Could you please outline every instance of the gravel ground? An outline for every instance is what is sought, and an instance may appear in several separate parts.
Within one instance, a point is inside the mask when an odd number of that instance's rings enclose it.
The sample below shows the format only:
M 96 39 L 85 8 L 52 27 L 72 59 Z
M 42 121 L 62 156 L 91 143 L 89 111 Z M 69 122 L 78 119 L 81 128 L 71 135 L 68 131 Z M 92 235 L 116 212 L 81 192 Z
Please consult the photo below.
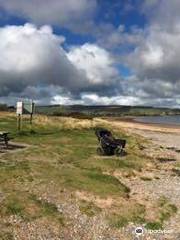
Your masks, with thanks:
M 93 217 L 89 217 L 79 211 L 78 202 L 74 201 L 69 201 L 69 197 L 67 194 L 67 199 L 59 200 L 61 196 L 58 197 L 51 194 L 51 190 L 54 184 L 50 183 L 50 189 L 45 189 L 48 195 L 42 197 L 47 201 L 55 203 L 58 208 L 59 212 L 66 216 L 66 227 L 58 228 L 55 226 L 51 225 L 44 219 L 38 219 L 31 222 L 26 222 L 20 217 L 11 216 L 10 218 L 4 219 L 4 223 L 11 224 L 14 226 L 14 232 L 15 240 L 180 240 L 180 211 L 178 210 L 177 214 L 169 219 L 164 225 L 164 229 L 167 233 L 152 232 L 148 232 L 144 229 L 144 234 L 140 236 L 134 233 L 137 226 L 132 223 L 120 230 L 110 229 L 106 220 L 105 219 L 105 213 L 102 212 Z M 180 134 L 174 133 L 166 133 L 143 130 L 138 130 L 137 128 L 128 130 L 152 140 L 153 144 L 151 149 L 144 149 L 145 153 L 155 157 L 167 157 L 171 159 L 175 159 L 175 161 L 163 162 L 159 161 L 152 171 L 146 169 L 146 171 L 142 173 L 145 176 L 153 178 L 149 181 L 144 181 L 139 176 L 132 178 L 121 178 L 121 181 L 131 189 L 131 198 L 140 201 L 148 203 L 154 202 L 162 196 L 165 196 L 180 209 L 180 179 L 178 175 L 174 174 L 172 170 L 178 162 L 180 164 Z M 3 199 L 3 195 L 0 191 L 0 204 Z M 143 225 L 139 227 L 145 228 Z
M 68 200 L 57 204 L 59 211 L 68 218 L 66 229 L 55 229 L 46 225 L 46 223 L 38 222 L 34 222 L 30 224 L 15 220 L 16 224 L 19 224 L 18 231 L 14 234 L 17 236 L 15 240 L 22 240 L 26 239 L 33 240 L 142 240 L 180 240 L 180 211 L 178 211 L 176 215 L 170 218 L 164 225 L 164 232 L 148 232 L 143 226 L 139 226 L 144 228 L 144 235 L 139 236 L 134 233 L 137 226 L 132 223 L 118 231 L 110 229 L 105 219 L 104 213 L 101 213 L 96 216 L 90 218 L 80 212 L 77 203 L 68 202 Z M 157 156 L 174 158 L 177 161 L 169 162 L 158 162 L 153 170 L 143 172 L 143 176 L 149 176 L 153 179 L 150 181 L 143 181 L 139 176 L 132 178 L 120 178 L 131 190 L 131 197 L 138 201 L 155 202 L 162 196 L 166 196 L 170 202 L 176 205 L 180 209 L 180 178 L 172 172 L 174 165 L 180 162 L 180 153 L 176 150 L 180 150 L 180 135 L 172 133 L 166 133 L 137 130 L 137 128 L 134 132 L 152 140 L 153 144 L 150 152 L 148 148 L 147 154 L 157 157 Z M 161 148 L 157 147 L 161 145 Z
M 14 232 L 15 240 L 115 240 L 124 239 L 121 231 L 114 230 L 114 232 L 110 229 L 105 220 L 105 216 L 102 214 L 90 218 L 80 212 L 78 205 L 66 202 L 68 203 L 59 204 L 58 207 L 59 211 L 65 215 L 68 220 L 66 223 L 66 227 L 64 229 L 63 227 L 58 229 L 53 226 L 49 226 L 43 219 L 32 222 L 26 223 L 20 218 L 12 216 L 8 221 L 8 223 L 12 223 L 16 227 Z
M 180 134 L 156 132 L 150 131 L 139 130 L 135 130 L 131 129 L 132 132 L 136 133 L 145 137 L 151 140 L 155 144 L 152 146 L 153 150 L 151 151 L 147 150 L 152 157 L 153 153 L 157 158 L 158 155 L 170 158 L 175 159 L 175 161 L 164 162 L 156 164 L 159 166 L 149 173 L 147 168 L 147 172 L 143 173 L 144 176 L 153 176 L 152 181 L 143 181 L 138 178 L 130 179 L 124 179 L 125 184 L 130 187 L 131 191 L 131 197 L 144 201 L 148 200 L 151 202 L 156 201 L 159 197 L 164 196 L 168 198 L 170 202 L 176 205 L 178 209 L 178 213 L 164 224 L 164 229 L 166 232 L 166 234 L 158 233 L 151 234 L 146 232 L 145 234 L 137 239 L 162 240 L 180 240 L 180 180 L 180 176 L 173 174 L 172 170 L 175 166 L 175 164 L 180 163 L 180 155 L 179 151 L 180 147 Z M 157 146 L 161 146 L 161 150 L 156 150 Z M 158 175 L 158 179 L 154 178 Z M 130 227 L 128 225 L 127 232 Z

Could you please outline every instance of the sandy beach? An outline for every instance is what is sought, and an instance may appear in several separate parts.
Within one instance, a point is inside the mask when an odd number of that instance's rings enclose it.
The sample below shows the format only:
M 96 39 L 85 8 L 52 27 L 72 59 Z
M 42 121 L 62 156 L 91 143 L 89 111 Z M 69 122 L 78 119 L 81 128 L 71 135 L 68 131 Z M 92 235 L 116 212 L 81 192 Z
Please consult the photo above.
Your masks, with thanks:
M 151 142 L 149 149 L 146 149 L 146 154 L 158 160 L 158 156 L 164 160 L 161 162 L 157 162 L 157 167 L 147 169 L 147 171 L 143 172 L 143 176 L 148 177 L 152 177 L 152 181 L 141 181 L 137 177 L 129 179 L 124 179 L 125 183 L 131 188 L 132 192 L 132 197 L 136 197 L 142 200 L 142 202 L 148 199 L 152 201 L 162 196 L 165 196 L 180 209 L 180 183 L 179 179 L 180 175 L 180 129 L 178 126 L 158 124 L 139 123 L 132 118 L 119 119 L 115 118 L 116 119 L 110 118 L 109 120 L 111 124 L 127 131 L 130 133 L 134 133 L 143 136 Z M 170 230 L 170 234 L 164 235 L 158 235 L 148 236 L 147 239 L 165 239 L 180 240 L 180 233 L 179 229 L 180 223 L 180 211 L 178 210 L 177 214 L 165 223 L 165 230 Z M 153 177 L 156 175 L 157 179 Z
M 111 117 L 109 118 L 104 118 L 107 120 L 113 122 L 113 124 L 120 126 L 120 127 L 135 130 L 143 130 L 156 132 L 173 133 L 179 133 L 180 135 L 180 126 L 171 124 L 165 124 L 151 123 L 147 123 L 139 122 L 134 118 L 136 117 L 123 117 L 121 118 Z
M 130 132 L 136 133 L 142 135 L 142 136 L 147 138 L 160 145 L 171 148 L 180 148 L 180 127 L 176 125 L 169 124 L 158 124 L 142 123 L 138 122 L 132 118 L 110 118 L 110 121 L 113 122 L 113 125 L 118 126 L 127 130 Z

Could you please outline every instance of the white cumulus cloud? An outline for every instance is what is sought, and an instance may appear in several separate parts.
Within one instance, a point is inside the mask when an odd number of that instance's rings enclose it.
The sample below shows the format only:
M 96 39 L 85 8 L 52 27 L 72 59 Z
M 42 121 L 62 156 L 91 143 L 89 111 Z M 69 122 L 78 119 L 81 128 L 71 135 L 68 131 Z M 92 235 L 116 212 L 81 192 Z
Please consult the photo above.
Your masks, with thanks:
M 24 26 L 8 26 L 0 29 L 0 53 L 1 51 L 0 60 L 0 95 L 7 94 L 11 92 L 20 92 L 28 86 L 46 84 L 44 85 L 52 84 L 72 88 L 76 88 L 76 84 L 83 83 L 82 78 L 76 68 L 68 59 L 65 52 L 61 46 L 64 39 L 63 37 L 54 35 L 51 28 L 47 26 L 44 26 L 38 29 L 33 25 L 29 24 L 25 24 Z
M 105 49 L 101 48 L 94 44 L 84 44 L 83 46 L 77 47 L 72 48 L 68 54 L 68 59 L 75 64 L 78 69 L 85 72 L 88 79 L 92 84 L 108 84 L 116 81 L 117 79 L 118 73 L 116 69 L 113 65 L 115 64 L 115 62 L 108 52 Z
M 140 31 L 141 41 L 136 45 L 134 50 L 127 57 L 129 65 L 136 77 L 134 81 L 130 81 L 129 84 L 134 91 L 134 96 L 141 89 L 141 94 L 148 96 L 148 99 L 162 99 L 158 101 L 162 106 L 164 101 L 165 106 L 170 103 L 176 103 L 176 101 L 180 96 L 180 51 L 179 47 L 180 37 L 180 19 L 179 15 L 180 5 L 180 1 L 176 0 L 171 1 L 161 0 L 163 1 L 154 0 L 150 1 L 144 1 L 143 10 L 148 17 L 149 25 L 147 25 L 142 33 Z M 150 104 L 152 104 L 150 100 Z
M 115 84 L 118 77 L 118 73 L 115 67 L 113 66 L 114 62 L 109 53 L 105 50 L 95 44 L 88 44 L 71 48 L 68 51 L 64 50 L 62 45 L 66 39 L 62 36 L 58 36 L 54 34 L 51 27 L 46 25 L 39 28 L 31 24 L 26 24 L 23 26 L 7 26 L 0 29 L 0 53 L 0 96 L 3 97 L 7 96 L 24 97 L 32 97 L 36 99 L 45 98 L 47 102 L 49 96 L 49 101 L 55 96 L 62 94 L 62 91 L 69 92 L 71 96 L 76 95 L 76 97 L 83 92 L 94 92 L 98 91 L 103 93 L 110 89 L 115 89 Z

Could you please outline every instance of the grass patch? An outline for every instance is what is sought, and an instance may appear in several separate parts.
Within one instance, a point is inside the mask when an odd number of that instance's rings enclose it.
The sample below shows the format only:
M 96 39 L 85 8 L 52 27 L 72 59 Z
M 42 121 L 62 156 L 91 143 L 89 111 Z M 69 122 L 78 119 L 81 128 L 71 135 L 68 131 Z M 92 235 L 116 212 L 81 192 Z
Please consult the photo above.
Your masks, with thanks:
M 152 178 L 143 176 L 139 178 L 142 180 L 145 181 L 152 181 Z
M 156 230 L 160 229 L 163 229 L 163 223 L 168 220 L 176 213 L 178 209 L 177 208 L 174 204 L 170 203 L 168 199 L 164 196 L 160 197 L 156 205 L 157 212 L 157 216 L 155 220 L 148 222 L 147 220 L 146 227 L 148 229 Z
M 127 225 L 129 221 L 129 219 L 125 216 L 117 215 L 115 215 L 111 217 L 109 221 L 110 226 L 116 228 L 121 228 Z
M 39 177 L 42 179 L 44 178 L 44 181 L 48 181 L 48 182 L 53 180 L 54 179 L 59 185 L 72 190 L 77 190 L 75 189 L 81 190 L 88 191 L 96 195 L 98 195 L 102 197 L 113 196 L 120 196 L 127 197 L 128 194 L 130 190 L 123 184 L 117 179 L 115 177 L 103 174 L 102 172 L 95 169 L 88 170 L 84 169 L 80 169 L 76 167 L 71 167 L 63 166 L 59 169 L 56 169 L 49 166 L 48 168 L 49 170 L 48 180 L 47 179 L 47 178 L 48 177 L 43 175 L 47 172 L 44 168 L 45 172 Z
M 169 201 L 166 197 L 162 196 L 157 202 L 155 206 L 156 207 L 148 210 L 152 212 L 154 208 L 156 210 L 156 214 L 154 215 L 154 219 L 148 220 L 148 213 L 146 208 L 145 205 L 144 205 L 130 201 L 127 203 L 122 204 L 118 204 L 115 208 L 113 213 L 108 216 L 109 223 L 111 227 L 120 228 L 126 226 L 129 222 L 133 222 L 135 224 L 145 224 L 146 228 L 154 230 L 163 229 L 163 225 L 165 221 L 169 220 L 177 211 L 177 207 L 173 204 L 169 202 Z
M 42 199 L 38 199 L 36 195 L 31 195 L 30 197 L 30 201 L 31 199 L 38 207 L 39 208 L 39 212 L 38 217 L 49 217 L 54 218 L 59 221 L 61 225 L 65 225 L 64 222 L 64 218 L 62 214 L 61 213 L 60 214 L 56 205 L 50 202 L 48 202 Z
M 144 223 L 145 219 L 145 206 L 140 204 L 132 204 L 131 206 L 127 206 L 121 207 L 121 213 L 120 210 L 117 210 L 117 212 L 112 214 L 111 215 L 108 219 L 109 219 L 109 225 L 112 227 L 117 228 L 121 228 L 125 226 L 130 222 L 137 223 L 137 224 Z
M 123 131 L 113 129 L 114 135 L 120 138 L 125 138 L 127 142 L 126 150 L 128 154 L 121 159 L 115 156 L 107 157 L 99 157 L 96 153 L 96 149 L 99 144 L 92 128 L 95 125 L 89 120 L 81 120 L 65 118 L 39 116 L 35 117 L 32 134 L 29 124 L 23 121 L 23 132 L 17 133 L 16 129 L 16 119 L 13 115 L 4 117 L 0 117 L 0 127 L 1 131 L 9 131 L 16 142 L 25 143 L 31 146 L 16 152 L 7 152 L 0 156 L 0 185 L 2 192 L 6 193 L 1 207 L 0 214 L 3 217 L 11 214 L 20 216 L 27 221 L 42 217 L 47 219 L 50 222 L 57 222 L 63 224 L 64 218 L 58 211 L 55 205 L 45 201 L 31 194 L 33 190 L 36 194 L 40 192 L 39 197 L 51 182 L 60 189 L 65 189 L 71 192 L 75 192 L 76 190 L 85 191 L 104 198 L 111 197 L 115 199 L 121 197 L 127 200 L 130 189 L 115 177 L 103 173 L 107 172 L 110 173 L 117 169 L 123 172 L 141 171 L 151 159 L 143 156 L 142 147 L 146 142 L 138 136 L 134 135 L 130 136 L 126 135 Z M 133 205 L 130 211 L 125 212 L 123 215 L 119 213 L 120 208 L 110 221 L 115 226 L 121 226 L 130 221 L 137 222 L 143 220 L 143 212 Z M 80 210 L 89 216 L 99 213 L 99 209 L 92 203 L 86 203 L 84 202 L 80 204 Z
M 55 204 L 39 199 L 38 199 L 36 195 L 31 195 L 30 198 L 32 200 L 42 209 L 42 213 L 45 215 L 51 215 L 53 216 L 57 214 L 58 212 L 58 210 Z
M 163 226 L 161 222 L 150 222 L 146 223 L 146 228 L 152 230 L 158 230 L 163 229 Z
M 1 206 L 0 212 L 0 216 L 12 216 L 10 215 L 20 216 L 23 220 L 28 222 L 38 218 L 48 218 L 52 220 L 52 221 L 56 221 L 62 225 L 64 225 L 64 218 L 62 214 L 58 212 L 58 210 L 55 204 L 37 198 L 36 195 L 29 194 L 26 192 L 19 192 L 12 194 L 12 193 L 7 196 L 2 203 Z
M 127 194 L 130 192 L 130 189 L 119 181 L 118 179 L 112 176 L 103 174 L 98 172 L 89 171 L 87 175 L 88 178 L 92 181 L 93 181 L 94 185 L 97 185 L 97 189 L 99 184 L 100 185 L 104 187 L 102 188 L 106 188 L 106 190 L 104 189 L 106 192 L 107 190 L 107 187 L 111 193 L 116 192 L 116 189 L 121 192 Z
M 83 199 L 80 203 L 79 208 L 82 213 L 88 215 L 86 216 L 92 217 L 100 213 L 101 212 L 101 208 L 97 207 L 93 202 L 88 202 L 84 200 Z
M 13 160 L 15 161 L 7 160 L 8 161 L 4 160 L 2 161 L 0 161 L 0 184 L 2 189 L 4 189 L 4 191 L 12 191 L 14 186 L 16 185 L 24 183 L 26 181 L 33 181 L 33 177 L 31 175 L 31 163 L 27 161 L 21 161 Z
M 6 203 L 6 212 L 4 212 L 8 215 L 14 215 L 23 216 L 24 210 L 24 206 L 17 200 L 19 199 L 14 198 L 10 200 Z
M 2 232 L 0 232 L 0 239 L 3 240 L 14 240 L 14 236 L 11 232 L 7 232 L 6 230 L 6 232 L 4 231 Z
M 162 223 L 167 220 L 173 215 L 177 212 L 178 209 L 177 208 L 174 204 L 171 204 L 167 198 L 163 196 L 163 197 L 160 198 L 158 202 L 158 204 L 160 208 L 160 222 L 162 222 Z
M 3 216 L 9 216 L 14 215 L 22 217 L 25 217 L 26 213 L 25 212 L 25 204 L 17 194 L 15 194 L 11 193 L 13 194 L 8 194 L 8 195 L 1 204 L 0 215 Z
M 177 162 L 172 170 L 173 172 L 174 173 L 178 176 L 180 176 L 180 163 L 178 162 Z

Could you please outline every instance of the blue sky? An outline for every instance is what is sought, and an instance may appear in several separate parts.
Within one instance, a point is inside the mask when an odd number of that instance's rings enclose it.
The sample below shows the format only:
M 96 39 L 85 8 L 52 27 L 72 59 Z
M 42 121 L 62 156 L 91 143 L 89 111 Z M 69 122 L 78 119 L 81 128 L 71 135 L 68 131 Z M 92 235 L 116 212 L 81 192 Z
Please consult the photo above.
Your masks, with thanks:
M 17 99 L 33 98 L 40 104 L 107 104 L 144 105 L 179 107 L 179 92 L 180 78 L 179 63 L 180 53 L 178 46 L 180 35 L 180 19 L 179 15 L 180 7 L 180 2 L 176 0 L 169 2 L 162 0 L 68 0 L 64 1 L 54 0 L 5 0 L 0 0 L 0 49 L 1 53 L 0 60 L 0 102 L 14 103 Z
M 97 8 L 94 15 L 92 19 L 97 26 L 103 24 L 109 24 L 113 27 L 117 29 L 120 24 L 124 26 L 126 32 L 129 32 L 132 27 L 136 26 L 143 29 L 146 23 L 146 18 L 144 14 L 139 11 L 138 7 L 139 5 L 137 0 L 133 1 L 129 1 L 125 0 L 121 1 L 117 0 L 99 0 Z M 82 44 L 88 42 L 92 43 L 96 42 L 96 38 L 91 32 L 87 32 L 79 33 L 75 31 L 69 29 L 58 24 L 53 24 L 53 29 L 55 34 L 60 35 L 66 36 L 67 44 L 73 45 L 77 45 Z M 19 16 L 14 13 L 10 14 L 2 8 L 0 10 L 1 11 L 0 26 L 2 27 L 8 25 L 15 25 L 19 26 L 23 25 L 28 22 L 32 22 L 24 16 Z M 126 9 L 128 5 L 130 9 Z M 132 5 L 130 8 L 130 4 Z

